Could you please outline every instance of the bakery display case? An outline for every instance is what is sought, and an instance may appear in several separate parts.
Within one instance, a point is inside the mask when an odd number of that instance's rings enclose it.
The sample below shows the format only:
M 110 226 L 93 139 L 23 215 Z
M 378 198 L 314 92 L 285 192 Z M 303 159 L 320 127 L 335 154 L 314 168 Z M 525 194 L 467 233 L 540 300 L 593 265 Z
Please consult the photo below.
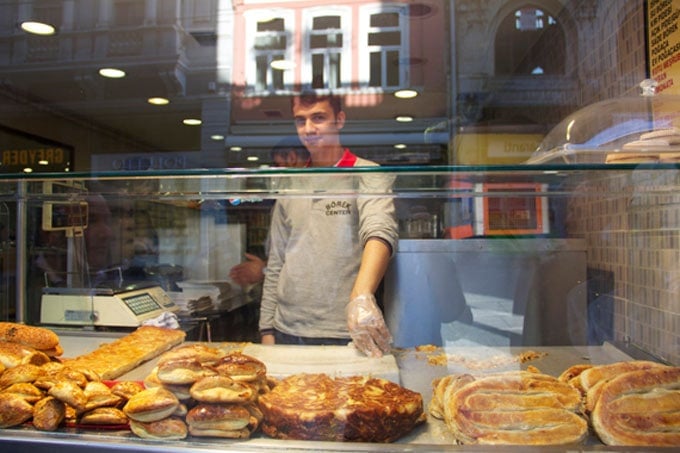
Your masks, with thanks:
M 1 197 L 16 223 L 16 318 L 58 334 L 65 359 L 82 356 L 129 335 L 147 321 L 157 321 L 167 313 L 179 313 L 177 329 L 186 332 L 184 343 L 209 345 L 222 351 L 238 351 L 263 362 L 272 380 L 303 373 L 333 376 L 370 376 L 393 382 L 422 396 L 424 420 L 390 443 L 276 439 L 259 430 L 240 440 L 197 435 L 174 440 L 142 439 L 129 430 L 67 425 L 50 432 L 36 430 L 30 423 L 0 430 L 0 441 L 14 451 L 96 449 L 104 450 L 253 451 L 288 449 L 299 451 L 396 451 L 465 450 L 475 446 L 458 444 L 447 422 L 430 414 L 436 379 L 459 374 L 474 375 L 531 370 L 557 377 L 575 366 L 641 362 L 678 365 L 675 320 L 677 253 L 673 246 L 680 223 L 674 211 L 678 174 L 675 162 L 595 163 L 462 167 L 413 166 L 349 169 L 247 169 L 123 172 L 91 174 L 3 176 Z M 224 293 L 252 294 L 228 280 L 228 256 L 237 259 L 248 249 L 249 228 L 263 228 L 262 213 L 280 198 L 311 198 L 332 201 L 361 197 L 393 198 L 400 225 L 407 226 L 414 213 L 431 212 L 423 237 L 414 238 L 413 229 L 404 229 L 380 296 L 395 341 L 391 353 L 377 360 L 359 355 L 351 346 L 264 346 L 257 344 L 256 315 L 256 299 L 237 302 L 234 310 L 224 308 L 211 326 L 211 338 L 193 336 L 200 315 L 187 300 L 207 298 L 211 307 L 224 306 Z M 536 206 L 536 197 L 544 198 L 549 228 L 539 234 L 474 235 L 452 238 L 446 232 L 474 222 L 474 202 L 482 198 L 517 214 L 517 205 Z M 127 225 L 109 233 L 109 253 L 120 260 L 112 273 L 108 266 L 91 273 L 85 233 L 97 225 L 96 213 L 104 200 L 108 208 L 107 226 Z M 337 189 L 339 180 L 392 177 L 391 192 L 352 192 Z M 146 381 L 159 364 L 159 354 L 113 377 L 112 381 Z M 603 442 L 592 431 L 574 445 L 543 447 L 550 451 L 603 449 Z M 121 246 L 151 230 L 156 251 Z M 114 302 L 134 313 L 132 322 L 115 322 L 107 311 Z M 294 180 L 313 182 L 313 192 L 296 188 Z M 544 189 L 540 192 L 523 190 L 507 183 L 521 183 Z M 48 259 L 55 265 L 36 274 L 36 264 Z M 528 209 L 520 220 L 525 226 L 538 212 Z M 133 221 L 141 211 L 148 216 L 142 226 Z M 478 190 L 504 183 L 505 191 Z M 51 233 L 53 242 L 44 243 L 44 233 Z M 54 310 L 55 298 L 67 303 Z M 107 303 L 94 303 L 96 297 L 107 297 Z M 239 317 L 220 324 L 236 311 Z

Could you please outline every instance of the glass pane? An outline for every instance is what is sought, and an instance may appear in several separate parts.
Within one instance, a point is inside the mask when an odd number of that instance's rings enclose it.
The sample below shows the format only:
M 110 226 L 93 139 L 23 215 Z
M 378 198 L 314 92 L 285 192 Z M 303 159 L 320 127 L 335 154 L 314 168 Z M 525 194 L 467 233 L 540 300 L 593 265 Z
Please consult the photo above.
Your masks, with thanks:
M 369 86 L 382 86 L 382 54 L 379 52 L 372 52 L 370 55 L 370 71 Z
M 334 29 L 339 29 L 341 26 L 341 20 L 340 16 L 323 16 L 319 17 L 315 17 L 313 21 L 313 30 Z
M 399 26 L 399 13 L 380 13 L 371 15 L 370 24 L 373 27 L 395 27 Z
M 384 32 L 370 33 L 368 41 L 369 45 L 384 46 L 392 46 L 401 44 L 401 34 L 398 30 L 393 32 Z
M 285 23 L 283 18 L 277 18 L 269 20 L 260 22 L 257 23 L 257 31 L 285 31 Z

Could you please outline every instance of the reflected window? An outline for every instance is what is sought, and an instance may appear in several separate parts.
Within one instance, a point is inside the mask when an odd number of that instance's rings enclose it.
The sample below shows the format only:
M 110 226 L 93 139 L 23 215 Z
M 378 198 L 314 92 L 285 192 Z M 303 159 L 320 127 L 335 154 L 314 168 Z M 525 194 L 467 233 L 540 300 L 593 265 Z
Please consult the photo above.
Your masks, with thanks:
M 114 21 L 115 25 L 120 27 L 137 26 L 143 24 L 144 16 L 144 3 L 133 0 L 120 0 L 115 3 L 114 14 Z
M 408 19 L 407 9 L 402 6 L 381 6 L 379 7 L 368 7 L 363 10 L 361 15 L 364 22 L 363 31 L 363 42 L 359 49 L 366 54 L 361 56 L 363 63 L 360 68 L 364 84 L 370 87 L 376 87 L 386 89 L 394 89 L 406 85 L 408 74 L 405 66 L 399 63 L 408 59 Z
M 349 71 L 350 53 L 349 38 L 350 34 L 349 25 L 349 9 L 330 9 L 326 7 L 320 10 L 315 10 L 308 11 L 309 15 L 306 21 L 307 38 L 305 44 L 305 66 L 304 73 L 307 78 L 305 82 L 315 88 L 337 89 L 349 83 L 351 76 Z
M 497 32 L 495 42 L 495 73 L 503 75 L 555 75 L 564 74 L 566 53 L 564 32 L 556 19 L 544 11 L 534 7 L 524 7 L 516 10 L 502 21 Z
M 248 30 L 246 37 L 248 68 L 247 75 L 248 85 L 259 93 L 268 92 L 272 93 L 283 90 L 290 84 L 292 73 L 291 69 L 272 68 L 272 62 L 293 62 L 291 36 L 292 18 L 290 14 L 256 11 L 246 17 Z

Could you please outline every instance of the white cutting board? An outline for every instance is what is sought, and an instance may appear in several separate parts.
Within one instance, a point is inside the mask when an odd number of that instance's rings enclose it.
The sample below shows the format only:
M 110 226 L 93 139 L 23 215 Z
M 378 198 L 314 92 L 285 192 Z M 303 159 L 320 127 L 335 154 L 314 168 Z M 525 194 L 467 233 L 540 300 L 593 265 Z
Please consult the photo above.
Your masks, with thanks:
M 399 369 L 395 357 L 391 354 L 376 358 L 367 357 L 359 352 L 352 346 L 312 346 L 247 344 L 243 349 L 243 353 L 259 359 L 266 365 L 268 375 L 279 378 L 299 373 L 325 373 L 332 377 L 362 375 L 383 378 L 391 381 L 400 384 L 400 378 Z

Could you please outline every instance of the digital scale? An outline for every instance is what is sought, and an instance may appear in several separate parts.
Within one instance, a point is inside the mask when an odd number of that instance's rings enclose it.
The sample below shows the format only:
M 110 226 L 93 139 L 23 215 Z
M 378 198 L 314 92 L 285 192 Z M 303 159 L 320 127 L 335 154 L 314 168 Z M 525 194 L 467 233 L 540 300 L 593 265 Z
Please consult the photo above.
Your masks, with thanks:
M 177 312 L 179 308 L 162 288 L 153 282 L 136 282 L 131 284 L 113 285 L 109 287 L 79 288 L 45 287 L 43 291 L 41 306 L 41 324 L 81 326 L 86 325 L 117 327 L 136 327 L 141 325 L 144 321 L 155 318 L 165 312 Z

